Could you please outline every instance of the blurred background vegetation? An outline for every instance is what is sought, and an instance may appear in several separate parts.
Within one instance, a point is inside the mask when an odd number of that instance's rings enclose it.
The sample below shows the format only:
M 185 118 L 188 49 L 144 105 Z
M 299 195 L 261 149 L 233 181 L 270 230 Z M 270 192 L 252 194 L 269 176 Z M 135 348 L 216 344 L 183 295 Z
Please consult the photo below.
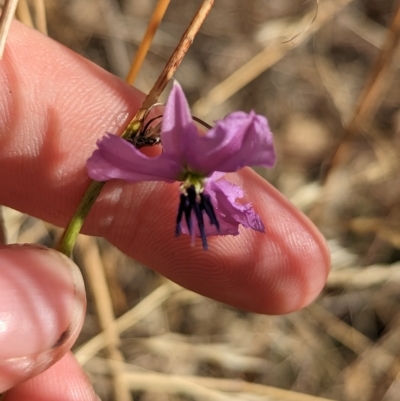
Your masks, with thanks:
M 390 401 L 399 400 L 400 384 L 400 263 L 400 238 L 399 165 L 400 127 L 399 54 L 395 50 L 400 29 L 394 20 L 400 2 L 391 0 L 320 0 L 316 16 L 316 2 L 296 0 L 218 0 L 176 74 L 198 116 L 210 122 L 233 110 L 254 110 L 267 116 L 276 138 L 278 165 L 273 171 L 257 170 L 310 217 L 327 237 L 332 254 L 332 271 L 324 291 L 315 303 L 302 311 L 285 316 L 264 316 L 243 312 L 182 289 L 124 256 L 104 241 L 81 236 L 76 254 L 90 290 L 86 323 L 76 346 L 78 356 L 103 400 L 188 400 L 309 400 Z M 44 0 L 48 35 L 124 79 L 156 4 L 156 0 Z M 145 92 L 151 88 L 198 7 L 201 1 L 172 0 L 135 85 Z M 50 245 L 60 230 L 6 208 L 4 212 L 9 242 L 39 242 Z M 114 317 L 126 314 L 120 328 L 93 339 Z M 40 14 L 36 0 L 25 0 L 34 22 Z M 102 280 L 103 271 L 108 281 L 112 307 Z M 20 7 L 18 16 L 28 21 Z

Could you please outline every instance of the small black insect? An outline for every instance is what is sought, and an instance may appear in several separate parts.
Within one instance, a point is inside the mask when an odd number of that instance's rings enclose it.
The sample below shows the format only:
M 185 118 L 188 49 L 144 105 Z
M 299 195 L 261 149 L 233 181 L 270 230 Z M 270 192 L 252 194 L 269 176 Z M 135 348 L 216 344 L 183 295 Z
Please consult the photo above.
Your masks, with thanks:
M 149 126 L 156 120 L 162 118 L 162 114 L 149 120 L 139 132 L 131 135 L 126 140 L 134 145 L 138 149 L 148 146 L 152 146 L 161 144 L 161 139 L 160 135 L 161 131 L 161 122 L 154 126 Z M 192 116 L 193 120 L 197 122 L 203 126 L 207 129 L 213 128 L 208 124 L 202 120 L 197 117 Z
M 163 116 L 160 115 L 148 121 L 146 124 L 137 134 L 127 138 L 128 142 L 132 143 L 137 149 L 147 146 L 152 146 L 156 145 L 161 144 L 160 131 L 161 133 L 161 123 L 154 126 L 150 127 L 151 123 Z
M 161 115 L 156 117 L 149 120 L 141 130 L 137 133 L 127 138 L 127 141 L 131 143 L 138 149 L 147 146 L 152 146 L 156 145 L 161 144 L 160 134 L 161 130 L 161 123 L 151 127 L 150 125 L 156 120 L 163 117 Z
M 148 146 L 152 146 L 161 144 L 160 134 L 161 132 L 161 121 L 156 125 L 151 126 L 153 122 L 163 117 L 160 114 L 159 116 L 152 118 L 137 132 L 134 124 L 132 127 L 128 126 L 127 130 L 129 131 L 124 136 L 126 140 L 134 145 L 138 149 Z M 144 117 L 142 121 L 144 122 L 147 118 L 150 112 L 156 107 L 161 106 L 165 106 L 165 103 L 156 103 L 149 107 L 146 111 Z
M 158 138 L 154 138 L 142 136 L 137 136 L 137 137 L 130 139 L 128 139 L 128 142 L 132 143 L 137 149 L 148 146 L 152 146 L 156 145 L 161 144 L 161 140 L 158 136 Z

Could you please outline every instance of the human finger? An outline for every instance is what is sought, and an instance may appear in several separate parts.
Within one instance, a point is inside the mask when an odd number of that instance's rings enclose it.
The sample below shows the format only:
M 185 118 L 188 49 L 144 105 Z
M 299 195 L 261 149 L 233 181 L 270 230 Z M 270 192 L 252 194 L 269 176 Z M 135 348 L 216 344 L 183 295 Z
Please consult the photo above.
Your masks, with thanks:
M 69 351 L 63 357 L 46 371 L 31 379 L 12 388 L 5 394 L 4 401 L 55 401 L 101 401 L 95 393 L 89 380 L 79 364 Z
M 70 348 L 78 336 L 84 319 L 86 302 L 83 281 L 78 268 L 68 258 L 54 250 L 42 247 L 30 245 L 1 245 L 0 250 L 0 281 L 1 285 L 0 302 L 0 392 L 4 392 L 10 388 L 42 372 L 61 358 Z
M 199 246 L 191 247 L 188 237 L 174 238 L 174 229 L 178 200 L 177 185 L 147 182 L 133 185 L 119 181 L 108 182 L 85 223 L 84 231 L 89 234 L 103 236 L 126 253 L 185 287 L 231 305 L 263 313 L 286 313 L 300 308 L 312 301 L 323 288 L 329 268 L 329 255 L 324 239 L 307 219 L 270 185 L 251 171 L 245 169 L 240 173 L 231 175 L 231 180 L 240 183 L 256 211 L 260 214 L 267 229 L 266 235 L 243 229 L 238 237 L 218 237 L 209 239 L 210 249 L 206 252 Z M 95 148 L 95 141 L 107 131 L 118 133 L 137 109 L 142 99 L 141 95 L 121 81 L 56 43 L 18 24 L 14 24 L 3 61 L 0 65 L 0 80 L 2 84 L 0 118 L 0 180 L 2 184 L 0 202 L 58 225 L 66 226 L 88 184 L 85 162 Z

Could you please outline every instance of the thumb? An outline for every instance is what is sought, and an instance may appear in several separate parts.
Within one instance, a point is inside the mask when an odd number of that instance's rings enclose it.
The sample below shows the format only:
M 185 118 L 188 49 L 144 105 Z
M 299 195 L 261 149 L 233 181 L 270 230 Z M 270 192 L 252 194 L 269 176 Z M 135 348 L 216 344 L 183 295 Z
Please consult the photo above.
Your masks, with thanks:
M 0 392 L 5 391 L 19 383 L 39 374 L 60 359 L 69 349 L 77 338 L 83 322 L 86 303 L 83 280 L 78 268 L 65 256 L 53 250 L 33 245 L 13 245 L 7 246 L 1 245 L 0 250 L 0 281 L 1 285 L 0 298 Z

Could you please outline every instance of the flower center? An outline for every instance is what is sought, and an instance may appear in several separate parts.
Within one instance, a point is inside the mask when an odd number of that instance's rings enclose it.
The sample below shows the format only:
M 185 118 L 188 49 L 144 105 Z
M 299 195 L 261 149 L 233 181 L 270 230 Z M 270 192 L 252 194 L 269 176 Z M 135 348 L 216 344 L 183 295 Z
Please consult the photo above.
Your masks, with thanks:
M 190 168 L 186 166 L 178 179 L 181 183 L 180 188 L 181 193 L 186 194 L 188 189 L 192 187 L 194 188 L 196 195 L 200 195 L 204 190 L 205 180 L 206 177 L 202 174 L 194 171 L 190 169 Z
M 180 186 L 180 200 L 176 222 L 176 236 L 180 235 L 182 231 L 181 225 L 183 217 L 184 217 L 189 232 L 194 240 L 194 231 L 192 221 L 192 211 L 196 219 L 204 250 L 208 248 L 205 226 L 203 215 L 204 212 L 208 216 L 210 224 L 215 226 L 218 231 L 220 227 L 209 195 L 203 192 L 205 178 L 204 176 L 186 169 L 181 178 L 182 182 Z

